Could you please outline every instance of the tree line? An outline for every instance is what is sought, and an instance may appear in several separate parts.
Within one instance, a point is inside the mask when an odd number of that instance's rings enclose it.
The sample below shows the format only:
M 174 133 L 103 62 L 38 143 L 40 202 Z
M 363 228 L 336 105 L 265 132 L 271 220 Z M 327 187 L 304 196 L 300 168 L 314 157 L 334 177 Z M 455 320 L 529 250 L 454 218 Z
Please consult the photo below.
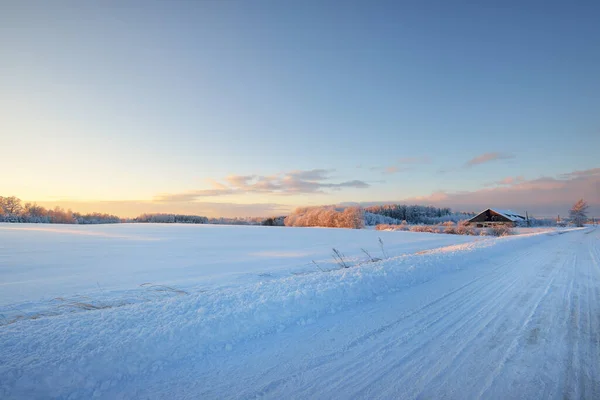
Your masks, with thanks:
M 28 202 L 23 204 L 22 200 L 14 196 L 8 197 L 0 196 L 0 222 L 43 223 L 72 224 L 96 224 L 117 223 L 121 222 L 120 218 L 114 215 L 94 212 L 94 213 L 83 214 L 57 207 L 53 209 L 48 209 L 33 203 Z
M 449 208 L 439 208 L 430 206 L 395 204 L 381 205 L 366 207 L 364 211 L 374 214 L 382 215 L 400 221 L 405 221 L 409 224 L 435 224 L 448 221 L 457 222 L 463 219 L 468 219 L 475 215 L 475 213 L 461 212 L 454 212 Z
M 120 218 L 114 215 L 96 212 L 84 214 L 64 209 L 58 206 L 52 209 L 40 206 L 35 203 L 25 202 L 14 196 L 6 197 L 0 196 L 0 222 L 23 223 L 77 224 L 101 224 L 124 223 L 172 223 L 205 224 L 246 225 L 260 225 L 283 226 L 283 217 L 241 217 L 229 218 L 225 217 L 209 218 L 205 216 L 177 214 L 155 213 L 146 213 L 134 218 Z
M 457 222 L 470 218 L 477 213 L 454 212 L 449 208 L 439 208 L 430 206 L 390 204 L 366 207 L 346 207 L 330 206 L 302 207 L 298 208 L 288 216 L 231 218 L 222 217 L 212 218 L 195 215 L 152 213 L 146 213 L 134 218 L 123 219 L 110 214 L 96 212 L 84 214 L 61 208 L 48 209 L 31 202 L 24 203 L 16 196 L 6 197 L 0 196 L 0 222 L 79 224 L 101 224 L 127 222 L 132 223 L 178 223 L 201 224 L 253 225 L 276 226 L 296 226 L 305 227 L 312 226 L 350 228 L 358 229 L 366 225 L 371 226 L 382 224 L 394 225 L 401 224 L 419 225 L 417 224 L 433 225 L 448 222 Z M 588 219 L 586 212 L 589 206 L 582 198 L 570 209 L 570 220 L 578 226 L 582 226 Z M 539 219 L 529 218 L 527 226 L 556 225 L 555 219 Z
M 200 224 L 207 224 L 209 220 L 207 217 L 194 215 L 166 214 L 158 213 L 154 214 L 150 214 L 146 213 L 126 222 L 152 223 L 177 223 Z

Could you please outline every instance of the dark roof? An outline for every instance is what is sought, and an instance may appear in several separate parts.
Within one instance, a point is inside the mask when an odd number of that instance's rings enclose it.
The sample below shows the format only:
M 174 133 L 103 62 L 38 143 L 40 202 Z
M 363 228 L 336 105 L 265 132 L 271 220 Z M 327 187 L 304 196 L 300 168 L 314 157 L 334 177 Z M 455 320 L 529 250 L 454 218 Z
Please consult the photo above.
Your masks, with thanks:
M 525 217 L 509 210 L 504 210 L 492 208 L 488 208 L 479 213 L 470 220 L 473 220 L 482 214 L 489 210 L 504 217 L 509 220 L 513 222 L 517 222 L 524 221 L 527 219 Z

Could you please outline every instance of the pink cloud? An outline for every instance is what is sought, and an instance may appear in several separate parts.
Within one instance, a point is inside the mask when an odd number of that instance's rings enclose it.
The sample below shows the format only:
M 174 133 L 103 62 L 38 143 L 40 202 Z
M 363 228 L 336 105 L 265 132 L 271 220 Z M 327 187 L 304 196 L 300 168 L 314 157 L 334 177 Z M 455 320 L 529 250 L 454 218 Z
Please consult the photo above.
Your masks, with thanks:
M 232 186 L 236 188 L 238 188 L 243 187 L 247 185 L 249 181 L 253 180 L 256 177 L 253 175 L 244 176 L 240 175 L 230 175 L 225 178 L 225 182 L 226 181 Z
M 505 153 L 493 152 L 488 152 L 475 157 L 467 162 L 465 165 L 466 167 L 470 167 L 490 162 L 497 160 L 508 159 L 514 158 L 514 155 Z
M 475 211 L 488 207 L 508 208 L 521 212 L 540 213 L 546 215 L 552 215 L 557 214 L 566 215 L 571 205 L 580 198 L 584 198 L 590 206 L 590 213 L 600 214 L 600 168 L 561 174 L 558 178 L 544 177 L 531 180 L 526 180 L 521 177 L 503 179 L 501 185 L 468 192 L 436 192 L 429 196 L 418 197 L 402 200 L 402 202 L 425 202 L 436 205 L 451 207 L 458 210 Z
M 583 178 L 600 174 L 600 168 L 592 168 L 594 169 L 585 170 L 575 171 L 561 175 L 562 178 L 569 179 L 573 178 L 575 179 L 579 178 Z
M 223 183 L 213 180 L 208 181 L 214 189 L 203 189 L 178 193 L 165 193 L 154 197 L 153 201 L 162 203 L 173 202 L 192 202 L 204 197 L 211 197 L 253 193 L 262 193 L 280 195 L 319 193 L 325 193 L 333 191 L 338 191 L 345 188 L 351 188 L 364 189 L 370 187 L 370 184 L 359 180 L 353 180 L 338 182 L 331 182 L 329 174 L 335 170 L 317 169 L 311 170 L 298 170 L 266 176 L 250 175 L 231 175 L 226 177 Z
M 521 183 L 525 181 L 524 177 L 523 176 L 520 176 L 516 177 L 507 177 L 499 181 L 494 182 L 484 185 L 486 186 L 507 185 L 513 185 Z
M 409 167 L 402 167 L 394 165 L 390 166 L 384 167 L 371 167 L 370 170 L 375 171 L 379 171 L 383 174 L 389 175 L 391 174 L 395 174 L 401 172 L 410 171 L 414 169 L 415 168 Z
M 435 192 L 429 195 L 424 196 L 420 196 L 414 197 L 410 199 L 407 199 L 406 202 L 414 202 L 419 203 L 417 202 L 434 203 L 440 203 L 448 200 L 449 196 L 447 193 L 440 191 L 439 192 Z
M 517 184 L 523 182 L 525 180 L 523 176 L 520 176 L 516 177 L 508 177 L 498 182 L 498 184 L 503 185 L 512 185 Z

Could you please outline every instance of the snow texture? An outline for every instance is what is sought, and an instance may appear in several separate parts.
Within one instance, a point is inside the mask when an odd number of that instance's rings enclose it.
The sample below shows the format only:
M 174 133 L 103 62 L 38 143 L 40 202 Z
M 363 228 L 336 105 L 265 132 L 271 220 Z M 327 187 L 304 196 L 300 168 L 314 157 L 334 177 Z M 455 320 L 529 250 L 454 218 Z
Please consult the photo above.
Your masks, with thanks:
M 229 260 L 245 259 L 252 273 L 239 277 L 240 264 L 225 263 L 229 278 L 236 282 L 193 291 L 195 283 L 181 293 L 107 308 L 22 320 L 0 326 L 0 399 L 78 398 L 372 398 L 600 398 L 600 230 L 584 229 L 537 233 L 501 238 L 480 238 L 390 231 L 383 241 L 390 241 L 390 257 L 376 263 L 354 257 L 355 268 L 296 272 L 294 263 L 278 269 L 275 263 L 254 265 L 246 251 L 272 235 L 283 239 L 259 250 L 280 261 L 305 257 L 307 249 L 341 244 L 335 240 L 345 240 L 343 250 L 375 239 L 384 232 L 350 230 L 237 227 L 228 227 L 212 243 L 228 238 Z M 44 265 L 31 254 L 39 252 L 52 260 L 53 243 L 57 257 L 64 250 L 59 243 L 75 247 L 74 259 L 88 261 L 79 275 L 85 280 L 96 266 L 90 259 L 104 261 L 110 272 L 110 242 L 119 242 L 126 262 L 114 268 L 127 275 L 127 265 L 136 259 L 125 251 L 139 243 L 152 242 L 158 249 L 154 257 L 171 248 L 170 257 L 176 261 L 191 260 L 198 255 L 175 251 L 191 248 L 185 237 L 204 238 L 205 227 L 90 228 L 71 233 L 28 230 L 12 231 L 2 225 L 0 260 L 2 275 L 10 278 L 3 287 L 19 285 L 14 270 L 22 258 L 24 270 L 19 279 L 35 279 L 43 268 L 52 268 L 58 279 L 53 290 L 68 295 L 78 280 L 71 277 L 71 258 L 62 253 L 67 267 L 58 267 L 60 259 Z M 156 263 L 150 272 L 156 285 L 165 285 L 168 274 Z M 241 239 L 243 229 L 263 237 L 249 244 Z M 27 305 L 35 307 L 46 289 L 38 297 L 26 292 Z M 194 282 L 216 273 L 214 268 L 193 277 Z M 123 287 L 129 280 L 112 277 L 113 287 Z M 142 255 L 152 247 L 141 245 L 135 254 Z M 107 297 L 124 298 L 119 290 L 108 293 Z M 265 269 L 279 273 L 269 274 L 253 275 Z M 173 270 L 184 277 L 185 267 Z M 451 241 L 439 246 L 438 239 Z M 74 246 L 75 237 L 84 241 Z
M 473 241 L 477 239 L 362 230 L 354 231 L 343 229 L 167 224 L 129 224 L 82 226 L 72 225 L 0 224 L 0 313 L 7 317 L 29 312 L 34 308 L 55 308 L 56 298 L 71 300 L 116 300 L 152 297 L 157 294 L 155 284 L 193 292 L 205 291 L 220 286 L 232 286 L 320 271 L 313 260 L 324 270 L 338 268 L 332 257 L 332 248 L 340 249 L 354 264 L 367 259 L 361 248 L 366 249 L 374 257 L 383 257 L 378 238 L 382 239 L 386 254 L 391 257 L 436 247 Z

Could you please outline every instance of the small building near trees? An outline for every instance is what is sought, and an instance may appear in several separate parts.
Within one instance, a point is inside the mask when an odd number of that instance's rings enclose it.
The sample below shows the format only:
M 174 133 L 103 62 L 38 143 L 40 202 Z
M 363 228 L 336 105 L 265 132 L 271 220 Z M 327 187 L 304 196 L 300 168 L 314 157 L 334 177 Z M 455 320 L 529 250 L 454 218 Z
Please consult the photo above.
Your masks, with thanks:
M 526 218 L 518 214 L 508 210 L 501 210 L 488 208 L 475 216 L 468 221 L 470 225 L 474 225 L 479 228 L 492 227 L 498 225 L 505 225 L 513 227 L 521 223 L 526 221 Z

